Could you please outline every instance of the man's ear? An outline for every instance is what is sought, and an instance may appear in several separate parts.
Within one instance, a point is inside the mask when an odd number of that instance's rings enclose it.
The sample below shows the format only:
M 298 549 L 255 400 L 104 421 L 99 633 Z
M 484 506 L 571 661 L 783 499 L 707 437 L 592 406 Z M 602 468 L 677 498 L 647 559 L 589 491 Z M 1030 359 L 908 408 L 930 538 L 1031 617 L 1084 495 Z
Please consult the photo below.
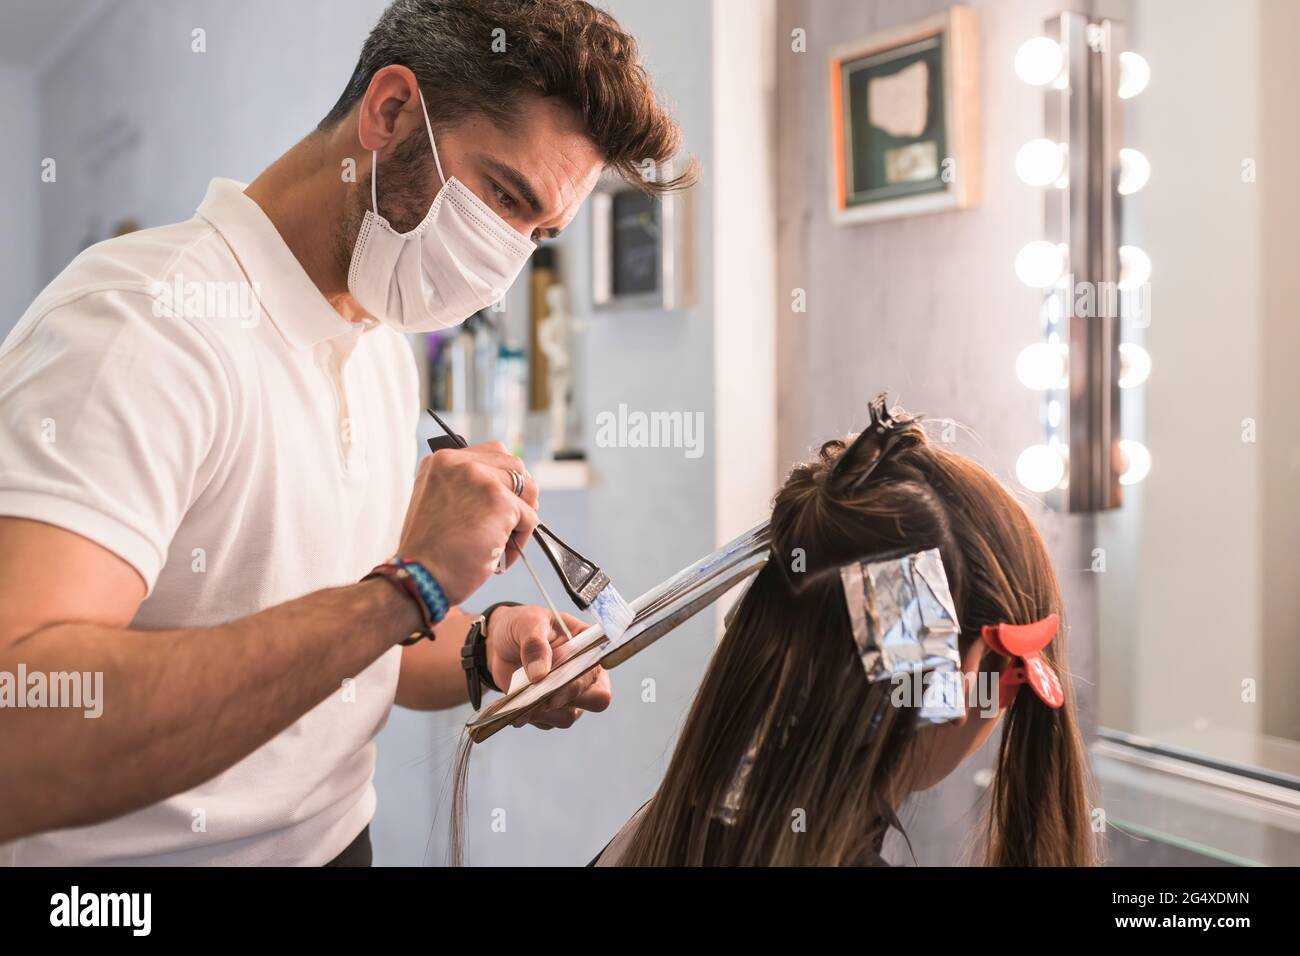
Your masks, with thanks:
M 413 72 L 406 66 L 391 65 L 382 68 L 373 75 L 366 92 L 358 105 L 357 128 L 358 139 L 362 149 L 383 151 L 388 145 L 403 136 L 412 117 L 402 120 L 402 113 L 420 115 L 420 107 L 417 81 Z

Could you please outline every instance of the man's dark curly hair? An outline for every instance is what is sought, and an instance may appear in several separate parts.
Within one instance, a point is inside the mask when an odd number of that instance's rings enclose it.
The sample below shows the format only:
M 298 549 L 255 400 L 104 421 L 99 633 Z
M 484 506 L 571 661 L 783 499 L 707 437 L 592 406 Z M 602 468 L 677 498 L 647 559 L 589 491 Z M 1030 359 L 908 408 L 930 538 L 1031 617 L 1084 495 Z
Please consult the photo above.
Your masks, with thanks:
M 348 86 L 318 128 L 333 128 L 362 99 L 375 72 L 388 65 L 405 65 L 416 75 L 436 125 L 452 124 L 470 114 L 484 114 L 502 129 L 510 129 L 516 117 L 521 95 L 530 92 L 559 99 L 577 112 L 606 163 L 631 184 L 651 194 L 688 185 L 696 176 L 693 162 L 675 177 L 662 175 L 681 147 L 681 129 L 658 101 L 648 75 L 640 62 L 637 44 L 609 14 L 581 0 L 393 0 L 367 38 Z

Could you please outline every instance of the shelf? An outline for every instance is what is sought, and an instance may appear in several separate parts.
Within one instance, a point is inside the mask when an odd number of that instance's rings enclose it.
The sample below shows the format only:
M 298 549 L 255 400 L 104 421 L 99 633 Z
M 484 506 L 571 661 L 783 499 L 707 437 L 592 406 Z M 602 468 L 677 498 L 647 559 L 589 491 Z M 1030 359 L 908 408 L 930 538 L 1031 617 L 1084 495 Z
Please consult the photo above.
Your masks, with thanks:
M 589 463 L 584 460 L 561 460 L 545 459 L 528 463 L 528 470 L 536 481 L 540 491 L 557 491 L 582 490 L 589 487 L 591 477 Z

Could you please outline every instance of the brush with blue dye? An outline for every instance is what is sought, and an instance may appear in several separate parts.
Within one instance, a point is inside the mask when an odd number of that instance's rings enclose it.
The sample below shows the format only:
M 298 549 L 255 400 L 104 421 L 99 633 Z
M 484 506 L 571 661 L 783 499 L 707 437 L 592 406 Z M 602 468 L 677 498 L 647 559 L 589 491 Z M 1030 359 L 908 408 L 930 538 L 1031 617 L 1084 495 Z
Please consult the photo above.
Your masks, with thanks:
M 601 569 L 558 538 L 543 525 L 539 523 L 533 535 L 561 579 L 567 592 L 578 607 L 595 615 L 607 637 L 614 641 L 621 637 L 633 620 L 633 611 Z
M 632 623 L 635 613 L 614 586 L 607 574 L 539 522 L 534 531 L 533 536 L 553 567 L 576 606 L 595 615 L 605 634 L 612 641 L 617 641 Z M 428 446 L 435 452 L 445 447 L 467 447 L 467 441 L 457 434 L 431 409 L 427 412 L 443 430 L 447 437 L 429 439 Z M 568 633 L 557 613 L 556 618 L 563 630 Z

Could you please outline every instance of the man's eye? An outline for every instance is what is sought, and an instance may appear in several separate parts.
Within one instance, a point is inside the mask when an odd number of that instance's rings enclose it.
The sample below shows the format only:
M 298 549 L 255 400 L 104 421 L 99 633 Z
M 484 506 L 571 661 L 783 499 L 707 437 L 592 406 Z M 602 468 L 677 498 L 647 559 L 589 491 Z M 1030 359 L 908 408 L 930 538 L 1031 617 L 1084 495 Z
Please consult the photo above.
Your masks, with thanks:
M 514 198 L 504 191 L 497 184 L 493 183 L 492 186 L 496 200 L 504 209 L 509 210 L 513 209 L 515 202 Z

